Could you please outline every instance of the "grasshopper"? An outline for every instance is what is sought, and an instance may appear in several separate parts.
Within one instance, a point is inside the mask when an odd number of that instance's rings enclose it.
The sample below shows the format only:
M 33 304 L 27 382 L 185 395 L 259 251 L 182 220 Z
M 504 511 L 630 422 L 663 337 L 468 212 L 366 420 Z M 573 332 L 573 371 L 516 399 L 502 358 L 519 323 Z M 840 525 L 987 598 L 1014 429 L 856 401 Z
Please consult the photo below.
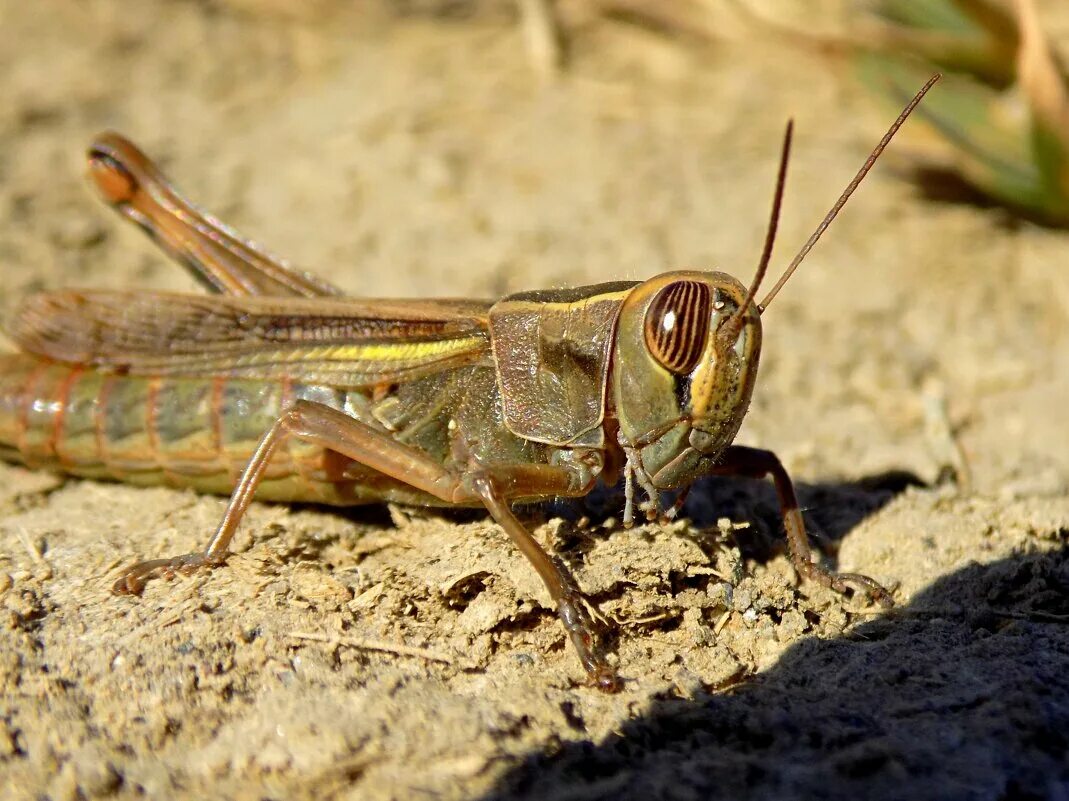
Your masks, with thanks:
M 777 493 L 792 562 L 802 577 L 842 592 L 854 584 L 887 607 L 891 594 L 867 575 L 831 573 L 814 560 L 791 479 L 773 452 L 731 445 L 748 408 L 758 367 L 764 312 L 939 75 L 911 100 L 805 245 L 759 304 L 755 299 L 771 257 L 789 158 L 793 124 L 787 125 L 764 249 L 749 287 L 722 272 L 674 271 L 642 281 L 513 294 L 494 303 L 469 300 L 370 300 L 346 298 L 331 285 L 285 264 L 184 199 L 145 155 L 115 132 L 102 135 L 89 148 L 89 176 L 108 204 L 137 225 L 215 294 L 200 295 L 65 289 L 31 296 L 15 313 L 7 331 L 21 352 L 0 357 L 0 458 L 90 478 L 188 487 L 231 496 L 219 526 L 202 552 L 134 564 L 114 583 L 114 593 L 138 595 L 148 580 L 220 566 L 252 498 L 345 505 L 382 502 L 422 505 L 485 507 L 542 578 L 592 685 L 611 692 L 622 685 L 599 637 L 594 612 L 561 563 L 538 543 L 510 509 L 514 503 L 587 494 L 597 482 L 625 478 L 625 524 L 633 520 L 634 484 L 645 492 L 648 517 L 661 510 L 660 492 L 687 489 L 697 478 L 716 474 L 772 479 Z

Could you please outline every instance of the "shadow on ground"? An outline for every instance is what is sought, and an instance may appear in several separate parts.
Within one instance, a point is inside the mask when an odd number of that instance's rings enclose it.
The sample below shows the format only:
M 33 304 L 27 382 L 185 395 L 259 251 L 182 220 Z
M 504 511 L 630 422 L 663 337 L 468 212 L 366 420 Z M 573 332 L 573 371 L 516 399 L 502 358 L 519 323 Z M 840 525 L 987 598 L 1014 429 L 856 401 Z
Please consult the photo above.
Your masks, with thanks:
M 807 640 L 788 650 L 774 668 L 731 692 L 659 699 L 649 711 L 604 742 L 566 742 L 553 753 L 531 756 L 513 770 L 487 799 L 838 799 L 1020 799 L 1069 797 L 1069 558 L 1069 548 L 1054 552 L 1021 556 L 986 565 L 971 565 L 943 578 L 894 613 L 854 628 L 842 639 Z
M 688 519 L 699 528 L 713 527 L 721 517 L 734 521 L 747 521 L 751 524 L 737 539 L 742 553 L 749 558 L 764 559 L 785 548 L 782 512 L 772 483 L 764 480 L 733 477 L 707 477 L 694 482 L 679 517 Z M 809 536 L 818 551 L 833 562 L 839 541 L 866 518 L 874 514 L 909 487 L 923 487 L 924 483 L 916 476 L 906 471 L 895 471 L 870 476 L 855 482 L 808 484 L 797 484 L 796 489 Z M 559 516 L 572 521 L 584 517 L 596 524 L 621 515 L 624 504 L 623 482 L 613 487 L 598 486 L 587 496 L 575 499 L 562 499 L 528 507 L 537 518 Z M 667 508 L 674 497 L 669 493 L 661 503 Z

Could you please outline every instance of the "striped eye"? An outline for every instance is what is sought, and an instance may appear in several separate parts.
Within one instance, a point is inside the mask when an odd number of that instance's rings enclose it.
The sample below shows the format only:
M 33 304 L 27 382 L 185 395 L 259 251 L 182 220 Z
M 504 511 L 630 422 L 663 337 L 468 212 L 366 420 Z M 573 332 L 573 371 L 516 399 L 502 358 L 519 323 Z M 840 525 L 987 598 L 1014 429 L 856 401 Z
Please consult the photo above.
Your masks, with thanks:
M 711 307 L 711 291 L 707 284 L 686 280 L 674 282 L 662 289 L 654 298 L 646 314 L 644 326 L 646 345 L 652 355 L 665 368 L 676 374 L 689 374 L 697 365 L 704 351 L 709 331 Z

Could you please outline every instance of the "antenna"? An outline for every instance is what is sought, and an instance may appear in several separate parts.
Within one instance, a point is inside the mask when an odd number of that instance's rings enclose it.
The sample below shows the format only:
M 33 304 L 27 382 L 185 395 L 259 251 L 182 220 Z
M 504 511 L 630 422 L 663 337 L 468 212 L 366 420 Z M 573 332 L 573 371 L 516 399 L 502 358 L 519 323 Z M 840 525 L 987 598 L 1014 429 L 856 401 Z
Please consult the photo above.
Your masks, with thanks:
M 741 331 L 743 320 L 767 271 L 770 260 L 777 231 L 785 185 L 786 175 L 793 133 L 793 120 L 789 120 L 785 131 L 772 206 L 762 253 L 754 278 L 744 300 L 725 324 L 721 327 L 718 337 L 723 342 L 733 344 Z
M 786 269 L 781 277 L 757 307 L 762 314 L 835 218 L 870 170 L 896 133 L 925 95 L 942 76 L 938 73 L 933 75 L 907 105 L 877 145 L 831 209 Z

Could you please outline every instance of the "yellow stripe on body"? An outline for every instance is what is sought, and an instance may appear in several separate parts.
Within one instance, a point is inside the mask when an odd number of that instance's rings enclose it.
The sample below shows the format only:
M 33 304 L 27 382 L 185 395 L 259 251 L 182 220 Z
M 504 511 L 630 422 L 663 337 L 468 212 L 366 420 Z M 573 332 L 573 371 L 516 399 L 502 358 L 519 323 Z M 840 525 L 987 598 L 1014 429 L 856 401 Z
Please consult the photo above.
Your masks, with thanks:
M 124 367 L 127 374 L 201 378 L 221 375 L 240 378 L 274 380 L 285 378 L 308 382 L 358 386 L 367 381 L 372 383 L 410 376 L 413 372 L 426 373 L 439 364 L 445 369 L 456 365 L 457 359 L 473 364 L 482 353 L 489 357 L 489 337 L 479 334 L 435 340 L 355 343 L 255 349 L 228 348 L 207 348 L 203 353 L 184 355 L 155 355 L 131 358 Z
M 420 364 L 481 349 L 488 343 L 484 336 L 464 337 L 423 342 L 411 342 L 352 344 L 326 346 L 317 348 L 296 350 L 292 353 L 278 352 L 272 355 L 285 355 L 287 361 L 297 361 L 305 359 L 344 362 L 416 362 Z

